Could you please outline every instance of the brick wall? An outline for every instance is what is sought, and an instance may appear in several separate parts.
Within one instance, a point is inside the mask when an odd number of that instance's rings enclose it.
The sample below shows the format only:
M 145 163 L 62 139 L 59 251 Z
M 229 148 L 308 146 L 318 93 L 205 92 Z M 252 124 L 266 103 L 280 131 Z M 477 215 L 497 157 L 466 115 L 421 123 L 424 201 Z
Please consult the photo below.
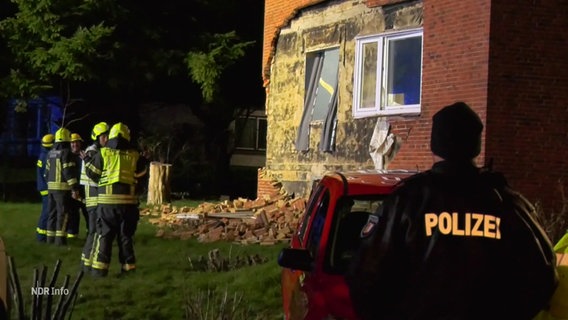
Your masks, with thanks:
M 444 106 L 460 100 L 467 103 L 480 114 L 481 118 L 485 122 L 487 94 L 487 67 L 489 44 L 490 0 L 466 1 L 442 0 L 424 0 L 423 78 L 422 89 L 422 111 L 419 117 L 398 120 L 392 118 L 393 132 L 403 138 L 403 146 L 388 168 L 417 168 L 421 170 L 428 169 L 432 164 L 432 156 L 429 145 L 430 141 L 431 119 L 434 113 Z M 479 165 L 484 162 L 483 153 L 478 159 Z
M 271 198 L 279 194 L 281 188 L 281 184 L 270 176 L 264 169 L 260 168 L 258 170 L 257 198 L 261 199 L 265 197 Z
M 262 65 L 263 79 L 265 82 L 269 79 L 270 71 L 270 61 L 272 58 L 276 40 L 281 27 L 286 25 L 290 19 L 294 17 L 298 10 L 314 4 L 317 4 L 326 0 L 265 0 L 265 6 L 264 25 L 263 56 Z
M 560 206 L 559 179 L 565 180 L 568 169 L 567 127 L 568 121 L 568 60 L 566 56 L 568 49 L 568 43 L 565 33 L 568 28 L 568 20 L 565 15 L 568 10 L 568 1 L 524 1 L 492 0 L 491 37 L 491 51 L 489 63 L 489 95 L 488 100 L 487 157 L 493 157 L 496 169 L 504 171 L 510 179 L 510 184 L 522 192 L 532 201 L 542 201 L 544 208 L 557 210 Z

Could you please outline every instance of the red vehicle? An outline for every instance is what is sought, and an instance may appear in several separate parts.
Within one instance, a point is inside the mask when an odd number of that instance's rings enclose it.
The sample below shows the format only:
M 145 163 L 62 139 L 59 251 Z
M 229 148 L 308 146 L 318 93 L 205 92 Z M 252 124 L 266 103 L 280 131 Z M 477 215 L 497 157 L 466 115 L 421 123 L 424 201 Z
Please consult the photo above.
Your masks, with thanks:
M 278 259 L 279 265 L 283 267 L 281 281 L 284 313 L 286 320 L 357 319 L 351 305 L 348 289 L 343 276 L 353 255 L 359 247 L 361 230 L 366 223 L 369 215 L 375 212 L 387 195 L 393 192 L 399 182 L 416 173 L 408 171 L 359 171 L 357 172 L 336 173 L 325 175 L 313 189 L 306 210 L 292 239 L 290 248 L 282 249 Z

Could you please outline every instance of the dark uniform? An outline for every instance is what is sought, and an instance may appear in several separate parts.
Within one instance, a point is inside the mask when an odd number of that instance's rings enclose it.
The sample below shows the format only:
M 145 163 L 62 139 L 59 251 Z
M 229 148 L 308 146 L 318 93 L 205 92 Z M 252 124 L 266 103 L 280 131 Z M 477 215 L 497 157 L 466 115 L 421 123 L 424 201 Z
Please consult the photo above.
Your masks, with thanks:
M 45 174 L 48 185 L 48 198 L 49 213 L 47 229 L 47 242 L 62 245 L 66 244 L 67 232 L 66 234 L 69 213 L 72 209 L 73 203 L 72 193 L 78 194 L 78 171 L 76 167 L 76 163 L 69 147 L 70 135 L 69 130 L 62 128 L 55 133 L 55 144 L 48 154 L 47 164 Z
M 459 103 L 443 109 L 434 117 L 432 136 L 432 152 L 446 160 L 435 163 L 431 170 L 408 179 L 390 196 L 362 230 L 363 244 L 346 277 L 354 308 L 361 319 L 502 319 L 529 320 L 545 307 L 556 286 L 555 257 L 549 239 L 534 217 L 534 207 L 518 193 L 510 188 L 502 175 L 477 169 L 471 160 L 478 154 L 482 127 L 481 120 L 465 104 Z
M 98 183 L 89 178 L 86 173 L 86 167 L 93 159 L 100 149 L 107 142 L 109 127 L 104 121 L 95 125 L 91 137 L 95 142 L 86 149 L 81 172 L 80 183 L 84 186 L 85 194 L 85 201 L 88 217 L 87 222 L 88 230 L 81 257 L 81 261 L 84 271 L 90 271 L 92 263 L 92 253 L 96 232 L 98 193 Z
M 91 268 L 94 276 L 106 276 L 108 273 L 112 250 L 112 244 L 115 238 L 118 238 L 119 260 L 122 266 L 122 272 L 134 271 L 136 261 L 133 244 L 133 236 L 136 230 L 139 217 L 138 198 L 135 192 L 137 178 L 145 173 L 145 167 L 138 152 L 130 146 L 130 134 L 128 128 L 123 123 L 118 123 L 111 128 L 108 142 L 86 167 L 87 175 L 93 180 L 98 182 L 97 233 L 94 244 Z
M 72 203 L 73 205 L 69 215 L 68 223 L 67 228 L 67 238 L 77 238 L 79 234 L 80 224 L 80 217 L 82 213 L 87 225 L 87 212 L 86 207 L 84 201 L 85 193 L 83 185 L 79 184 L 78 186 L 79 192 L 79 198 L 74 200 Z M 76 133 L 71 133 L 71 149 L 73 157 L 76 163 L 77 170 L 80 170 L 82 166 L 82 159 L 80 158 L 81 148 L 82 139 L 80 135 Z
M 47 162 L 47 155 L 49 151 L 53 146 L 54 136 L 53 134 L 46 134 L 42 139 L 42 147 L 37 161 L 36 172 L 36 178 L 37 190 L 40 194 L 42 199 L 42 208 L 37 227 L 36 228 L 36 237 L 39 242 L 45 242 L 47 237 L 47 223 L 49 214 L 48 207 L 48 188 L 46 179 L 44 175 Z

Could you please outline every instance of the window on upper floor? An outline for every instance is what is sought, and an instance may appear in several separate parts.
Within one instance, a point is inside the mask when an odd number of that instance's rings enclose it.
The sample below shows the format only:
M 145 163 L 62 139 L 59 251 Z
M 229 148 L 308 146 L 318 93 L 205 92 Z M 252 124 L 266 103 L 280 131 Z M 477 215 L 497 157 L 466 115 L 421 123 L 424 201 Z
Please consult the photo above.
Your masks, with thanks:
M 378 35 L 361 37 L 356 39 L 356 52 L 354 76 L 353 111 L 354 118 L 360 118 L 381 115 L 419 114 L 421 105 L 422 51 L 423 33 L 422 29 L 417 29 Z
M 334 132 L 337 109 L 337 94 L 339 63 L 339 48 L 332 48 L 308 53 L 306 59 L 304 109 L 296 141 L 296 149 L 300 151 L 307 151 L 309 147 L 309 127 L 312 122 L 323 122 L 322 136 L 320 140 L 320 150 L 330 152 L 334 150 Z
M 235 127 L 237 134 L 236 148 L 243 150 L 266 150 L 267 125 L 267 121 L 265 117 L 250 116 L 248 117 L 241 117 L 236 119 Z

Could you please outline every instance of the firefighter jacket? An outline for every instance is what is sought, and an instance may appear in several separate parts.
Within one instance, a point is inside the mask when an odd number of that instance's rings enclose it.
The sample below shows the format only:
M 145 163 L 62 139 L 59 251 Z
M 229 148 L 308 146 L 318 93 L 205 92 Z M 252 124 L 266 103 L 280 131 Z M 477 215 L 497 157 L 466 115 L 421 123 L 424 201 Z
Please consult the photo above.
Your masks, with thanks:
M 47 182 L 48 190 L 58 191 L 74 190 L 78 190 L 78 177 L 79 173 L 76 164 L 76 158 L 69 148 L 69 142 L 64 142 L 62 143 L 55 143 L 53 147 L 49 152 L 47 156 L 47 162 L 45 171 L 45 175 Z
M 408 179 L 386 200 L 376 214 L 371 216 L 361 232 L 363 244 L 346 277 L 355 311 L 364 319 L 514 319 L 518 320 L 531 319 L 546 305 L 556 286 L 555 256 L 549 239 L 535 218 L 533 206 L 518 193 L 512 190 L 500 174 L 481 171 L 470 163 L 459 164 L 443 161 L 435 164 L 432 169 Z
M 49 149 L 42 147 L 37 161 L 36 172 L 36 179 L 37 191 L 39 191 L 42 196 L 47 196 L 48 192 L 47 182 L 45 176 L 44 176 L 47 163 L 47 156 Z
M 83 160 L 81 165 L 80 184 L 85 186 L 85 196 L 86 207 L 93 207 L 97 205 L 98 201 L 98 183 L 89 178 L 86 172 L 86 168 L 91 162 L 94 157 L 99 151 L 100 147 L 98 143 L 94 143 L 88 147 L 85 151 L 85 156 Z
M 86 164 L 86 173 L 89 178 L 98 183 L 98 205 L 138 205 L 138 198 L 135 191 L 138 177 L 139 179 L 146 171 L 143 163 L 140 158 L 139 152 L 132 148 L 121 138 L 115 138 L 108 141 L 106 146 L 100 149 L 99 153 L 95 154 L 92 160 Z

